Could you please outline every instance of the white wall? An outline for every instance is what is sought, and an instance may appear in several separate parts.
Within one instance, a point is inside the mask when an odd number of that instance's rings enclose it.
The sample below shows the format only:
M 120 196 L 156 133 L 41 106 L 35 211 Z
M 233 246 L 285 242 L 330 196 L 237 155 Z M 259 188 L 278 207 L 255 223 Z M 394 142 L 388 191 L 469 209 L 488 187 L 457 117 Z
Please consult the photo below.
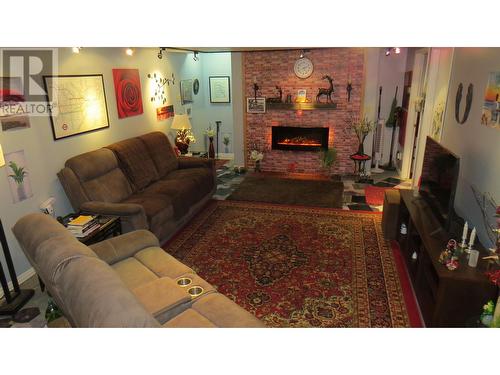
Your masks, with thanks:
M 479 240 L 486 246 L 490 246 L 482 221 L 481 213 L 472 194 L 470 185 L 474 184 L 483 192 L 489 192 L 498 204 L 500 199 L 500 131 L 480 124 L 482 105 L 489 72 L 500 71 L 500 48 L 455 48 L 453 56 L 453 62 L 444 127 L 441 140 L 442 144 L 460 157 L 460 174 L 455 202 L 455 208 L 457 213 L 477 228 Z M 465 96 L 469 83 L 474 84 L 474 89 L 472 105 L 468 120 L 462 125 L 457 123 L 454 115 L 455 97 L 459 83 L 463 83 L 464 87 L 462 108 L 465 104 Z
M 365 81 L 364 104 L 364 114 L 371 120 L 375 121 L 377 117 L 379 94 L 379 87 L 382 86 L 382 90 L 380 118 L 386 120 L 389 115 L 396 88 L 398 85 L 397 102 L 398 106 L 401 106 L 402 102 L 404 79 L 404 75 L 406 68 L 407 48 L 401 48 L 400 54 L 391 53 L 388 57 L 385 54 L 385 48 L 365 48 Z M 382 128 L 383 140 L 383 147 L 381 165 L 387 164 L 389 160 L 391 139 L 392 135 L 392 128 L 388 128 L 384 125 Z M 374 132 L 365 139 L 365 153 L 371 156 L 373 139 Z M 394 149 L 396 150 L 398 131 L 397 129 L 394 136 Z M 396 151 L 394 151 L 393 157 L 395 157 Z
M 55 141 L 53 139 L 49 117 L 31 117 L 31 128 L 14 131 L 0 132 L 0 143 L 5 153 L 24 150 L 29 169 L 31 182 L 34 193 L 33 197 L 17 204 L 12 203 L 5 167 L 0 169 L 0 213 L 18 276 L 31 267 L 19 247 L 10 229 L 18 219 L 28 213 L 38 211 L 38 205 L 52 195 L 57 200 L 55 207 L 57 215 L 64 215 L 73 211 L 56 175 L 66 160 L 72 156 L 101 147 L 120 140 L 158 130 L 167 133 L 172 139 L 174 132 L 170 130 L 172 119 L 157 122 L 155 108 L 149 100 L 150 94 L 150 84 L 147 74 L 156 72 L 169 77 L 173 72 L 176 80 L 175 85 L 167 87 L 168 104 L 173 104 L 176 112 L 184 114 L 184 109 L 181 105 L 179 83 L 181 79 L 191 79 L 198 78 L 200 82 L 200 93 L 194 97 L 192 126 L 197 130 L 208 128 L 208 121 L 223 120 L 223 126 L 232 126 L 232 115 L 230 105 L 206 105 L 208 94 L 208 73 L 230 75 L 230 67 L 227 63 L 229 57 L 221 56 L 202 55 L 199 62 L 194 61 L 191 54 L 169 52 L 161 60 L 157 58 L 158 48 L 138 48 L 132 57 L 126 56 L 123 48 L 84 48 L 80 54 L 73 54 L 70 48 L 60 48 L 59 52 L 59 74 L 103 74 L 110 124 L 110 128 Z M 141 80 L 144 114 L 123 119 L 118 119 L 112 73 L 113 68 L 138 68 Z M 202 59 L 208 62 L 205 70 L 202 66 Z M 217 114 L 221 109 L 225 109 L 222 116 Z

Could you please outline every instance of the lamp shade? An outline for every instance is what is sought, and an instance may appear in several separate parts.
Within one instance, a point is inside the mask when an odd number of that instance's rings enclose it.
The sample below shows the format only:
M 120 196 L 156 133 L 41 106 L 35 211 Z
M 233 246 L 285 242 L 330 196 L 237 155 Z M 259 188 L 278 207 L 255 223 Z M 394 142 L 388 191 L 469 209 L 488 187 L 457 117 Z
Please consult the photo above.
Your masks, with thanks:
M 191 124 L 189 118 L 187 114 L 175 114 L 171 128 L 172 129 L 178 130 L 185 129 L 191 129 Z
M 4 166 L 5 164 L 4 155 L 3 157 L 3 152 L 1 144 L 0 145 L 0 167 Z

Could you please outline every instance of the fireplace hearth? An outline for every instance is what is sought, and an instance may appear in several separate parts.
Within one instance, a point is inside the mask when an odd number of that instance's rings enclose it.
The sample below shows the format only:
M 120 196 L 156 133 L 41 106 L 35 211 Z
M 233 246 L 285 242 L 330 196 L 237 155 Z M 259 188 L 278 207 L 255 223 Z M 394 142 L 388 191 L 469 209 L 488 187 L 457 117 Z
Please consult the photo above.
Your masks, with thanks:
M 301 127 L 279 126 L 272 126 L 272 150 L 290 150 L 313 151 L 317 151 L 328 148 L 329 127 Z

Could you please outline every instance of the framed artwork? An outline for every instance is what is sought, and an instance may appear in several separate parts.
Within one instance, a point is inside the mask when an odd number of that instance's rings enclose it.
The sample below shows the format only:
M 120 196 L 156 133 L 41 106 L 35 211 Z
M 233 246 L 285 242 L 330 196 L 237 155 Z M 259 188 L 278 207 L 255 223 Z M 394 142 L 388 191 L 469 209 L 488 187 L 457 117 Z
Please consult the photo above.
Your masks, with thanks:
M 109 127 L 109 120 L 103 78 L 102 74 L 94 75 L 74 75 L 44 76 L 44 83 L 48 102 L 51 106 L 50 111 L 50 115 L 54 140 L 58 140 L 72 136 L 103 129 Z
M 174 109 L 173 105 L 167 105 L 169 106 L 165 106 L 156 108 L 157 121 L 162 121 L 174 116 Z
M 0 77 L 0 103 L 8 104 L 11 113 L 16 113 L 16 106 L 18 109 L 19 103 L 26 101 L 23 94 L 22 82 L 20 77 Z M 28 114 L 23 114 L 24 110 L 20 110 L 17 114 L 7 114 L 0 110 L 0 120 L 2 131 L 6 131 L 30 128 L 30 120 Z
M 139 115 L 143 113 L 143 108 L 139 69 L 112 69 L 118 113 L 118 118 L 124 118 Z
M 209 79 L 209 83 L 210 103 L 230 103 L 230 76 L 210 76 Z
M 490 72 L 488 78 L 488 82 L 485 91 L 481 119 L 481 124 L 493 128 L 500 129 L 500 72 Z
M 247 97 L 247 113 L 265 113 L 266 111 L 266 104 L 265 97 L 256 97 L 258 98 L 251 97 Z
M 25 158 L 24 149 L 19 151 L 13 152 L 5 154 L 6 169 L 5 167 L 13 202 L 14 203 L 19 203 L 33 196 L 30 180 L 30 175 Z
M 181 100 L 181 104 L 189 103 L 193 102 L 192 94 L 193 82 L 190 78 L 189 80 L 181 80 L 180 82 Z

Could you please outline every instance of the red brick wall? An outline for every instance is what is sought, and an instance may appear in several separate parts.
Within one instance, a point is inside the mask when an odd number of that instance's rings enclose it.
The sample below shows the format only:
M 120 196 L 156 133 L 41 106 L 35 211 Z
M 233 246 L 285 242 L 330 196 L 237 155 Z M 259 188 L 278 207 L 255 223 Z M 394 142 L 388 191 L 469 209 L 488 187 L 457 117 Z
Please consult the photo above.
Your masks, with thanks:
M 248 52 L 244 54 L 244 83 L 246 97 L 253 96 L 253 80 L 255 76 L 260 89 L 259 95 L 267 97 L 277 97 L 275 86 L 282 86 L 284 101 L 289 93 L 294 100 L 299 89 L 307 89 L 307 99 L 314 101 L 320 87 L 328 88 L 328 81 L 320 79 L 325 75 L 332 76 L 335 90 L 332 100 L 338 105 L 336 110 L 293 111 L 289 110 L 269 110 L 264 114 L 247 114 L 245 128 L 246 136 L 247 164 L 253 167 L 249 154 L 254 144 L 265 151 L 265 157 L 261 164 L 263 171 L 282 172 L 288 171 L 291 164 L 295 166 L 295 172 L 310 173 L 322 173 L 319 152 L 271 150 L 271 127 L 283 125 L 292 126 L 329 127 L 329 147 L 334 146 L 337 150 L 337 160 L 333 169 L 335 173 L 353 172 L 353 163 L 348 157 L 357 151 L 358 143 L 355 134 L 345 123 L 348 111 L 352 111 L 358 117 L 361 113 L 361 106 L 363 83 L 363 71 L 364 56 L 362 48 L 330 48 L 309 51 L 305 54 L 314 63 L 314 71 L 308 79 L 300 79 L 295 76 L 293 67 L 301 51 L 276 51 Z M 347 102 L 346 84 L 350 75 L 352 83 L 351 101 Z M 327 100 L 323 96 L 322 101 Z

